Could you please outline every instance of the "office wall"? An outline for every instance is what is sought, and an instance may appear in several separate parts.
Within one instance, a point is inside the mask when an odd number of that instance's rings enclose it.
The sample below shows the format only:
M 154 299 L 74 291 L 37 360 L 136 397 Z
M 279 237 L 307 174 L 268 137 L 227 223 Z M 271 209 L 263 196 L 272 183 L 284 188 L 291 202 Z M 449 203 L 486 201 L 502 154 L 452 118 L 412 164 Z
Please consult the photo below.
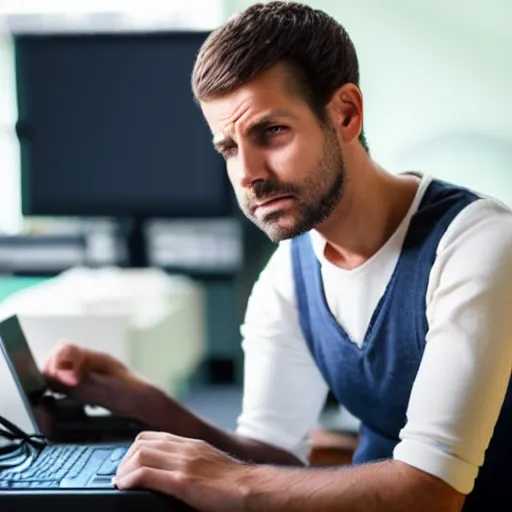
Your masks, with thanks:
M 512 32 L 508 26 L 512 16 L 512 3 L 506 0 L 475 1 L 407 0 L 309 0 L 306 4 L 325 10 L 343 24 L 353 39 L 358 52 L 361 70 L 361 85 L 365 102 L 365 128 L 373 157 L 392 171 L 415 169 L 480 190 L 512 205 L 512 175 L 509 170 L 512 160 L 512 68 L 510 61 L 512 50 Z M 225 0 L 225 17 L 246 7 L 250 2 L 239 0 Z

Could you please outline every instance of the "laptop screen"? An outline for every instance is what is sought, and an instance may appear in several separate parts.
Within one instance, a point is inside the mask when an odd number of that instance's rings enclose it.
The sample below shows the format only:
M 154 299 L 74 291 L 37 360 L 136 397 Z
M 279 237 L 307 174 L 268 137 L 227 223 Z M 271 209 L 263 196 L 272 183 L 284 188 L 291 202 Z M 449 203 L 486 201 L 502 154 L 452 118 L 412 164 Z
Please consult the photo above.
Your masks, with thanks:
M 12 316 L 0 322 L 0 347 L 5 357 L 26 408 L 34 429 L 34 433 L 50 437 L 54 418 L 52 413 L 42 402 L 42 398 L 48 388 L 46 380 L 39 369 L 31 351 L 17 316 Z

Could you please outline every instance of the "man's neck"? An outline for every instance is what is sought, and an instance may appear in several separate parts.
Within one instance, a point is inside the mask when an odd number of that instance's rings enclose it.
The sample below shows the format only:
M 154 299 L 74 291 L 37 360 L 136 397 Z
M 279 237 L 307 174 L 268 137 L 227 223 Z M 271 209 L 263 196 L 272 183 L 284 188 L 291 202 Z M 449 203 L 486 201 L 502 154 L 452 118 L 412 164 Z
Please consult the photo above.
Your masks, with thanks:
M 374 255 L 386 242 L 396 230 L 407 213 L 418 189 L 418 180 L 415 176 L 390 174 L 368 159 L 367 163 L 347 175 L 343 198 L 329 219 L 315 229 L 327 240 L 324 256 L 333 264 L 343 269 L 353 269 L 361 265 Z

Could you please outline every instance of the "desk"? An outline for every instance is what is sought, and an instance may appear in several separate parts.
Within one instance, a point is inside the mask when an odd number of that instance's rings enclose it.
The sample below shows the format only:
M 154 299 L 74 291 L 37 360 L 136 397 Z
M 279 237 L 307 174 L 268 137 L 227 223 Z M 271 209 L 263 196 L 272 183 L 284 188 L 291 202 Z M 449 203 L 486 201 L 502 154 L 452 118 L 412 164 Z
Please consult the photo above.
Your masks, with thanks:
M 123 491 L 111 490 L 71 491 L 67 490 L 57 491 L 32 490 L 16 491 L 0 491 L 0 507 L 3 512 L 17 512 L 21 510 L 52 510 L 52 512 L 68 512 L 74 509 L 98 512 L 139 512 L 145 510 L 153 512 L 192 512 L 196 510 L 176 500 L 163 495 L 144 491 Z

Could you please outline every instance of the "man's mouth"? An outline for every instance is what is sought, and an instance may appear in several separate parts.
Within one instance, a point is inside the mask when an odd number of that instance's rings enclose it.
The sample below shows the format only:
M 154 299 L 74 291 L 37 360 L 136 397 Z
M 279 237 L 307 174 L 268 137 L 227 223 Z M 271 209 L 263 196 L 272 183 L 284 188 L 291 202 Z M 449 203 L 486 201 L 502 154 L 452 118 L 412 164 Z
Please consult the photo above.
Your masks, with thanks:
M 284 199 L 292 198 L 292 196 L 288 194 L 289 195 L 283 195 L 275 196 L 271 197 L 259 202 L 255 205 L 255 209 L 260 207 L 279 200 Z
M 253 208 L 253 214 L 257 211 L 265 211 L 269 212 L 272 210 L 279 209 L 287 205 L 290 201 L 294 200 L 294 196 L 287 194 L 289 195 L 284 195 L 274 196 L 261 201 L 255 204 Z

